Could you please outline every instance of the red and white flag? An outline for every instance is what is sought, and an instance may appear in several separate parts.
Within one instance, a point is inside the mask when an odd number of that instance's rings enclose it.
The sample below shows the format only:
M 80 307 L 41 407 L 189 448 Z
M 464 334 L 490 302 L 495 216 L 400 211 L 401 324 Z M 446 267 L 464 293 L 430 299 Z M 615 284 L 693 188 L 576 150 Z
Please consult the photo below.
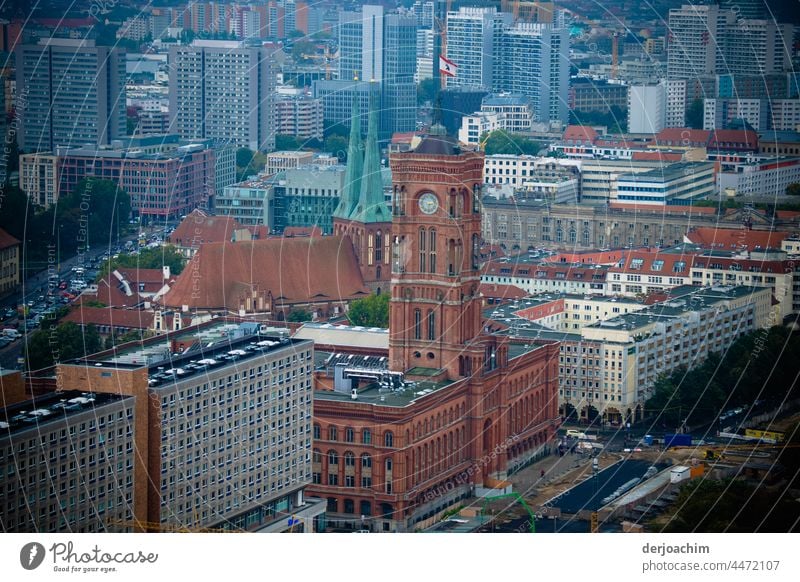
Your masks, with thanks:
M 443 56 L 440 56 L 439 63 L 439 69 L 441 73 L 447 76 L 452 77 L 457 77 L 457 65 L 452 61 Z

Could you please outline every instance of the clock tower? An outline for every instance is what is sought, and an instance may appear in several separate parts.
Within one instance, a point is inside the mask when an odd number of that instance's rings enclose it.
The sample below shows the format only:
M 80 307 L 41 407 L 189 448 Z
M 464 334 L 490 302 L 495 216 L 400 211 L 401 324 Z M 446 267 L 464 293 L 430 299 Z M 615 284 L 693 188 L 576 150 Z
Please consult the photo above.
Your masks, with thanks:
M 423 139 L 414 151 L 391 154 L 390 163 L 393 178 L 392 267 L 392 294 L 390 306 L 390 365 L 393 370 L 406 372 L 412 375 L 442 376 L 451 380 L 471 376 L 482 366 L 496 358 L 494 348 L 489 348 L 489 360 L 481 336 L 481 302 L 478 291 L 480 282 L 479 257 L 481 229 L 480 192 L 483 181 L 483 153 L 463 150 L 434 125 L 432 134 Z

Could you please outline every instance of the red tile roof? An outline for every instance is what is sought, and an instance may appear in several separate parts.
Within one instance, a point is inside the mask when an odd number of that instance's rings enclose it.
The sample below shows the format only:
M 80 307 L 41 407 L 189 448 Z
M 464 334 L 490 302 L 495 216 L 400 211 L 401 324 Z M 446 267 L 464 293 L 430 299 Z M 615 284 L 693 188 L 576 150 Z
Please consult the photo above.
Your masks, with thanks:
M 684 254 L 663 253 L 647 251 L 633 251 L 628 253 L 622 265 L 609 268 L 611 272 L 622 272 L 634 274 L 681 277 L 689 277 L 693 259 L 695 255 L 690 253 Z M 675 264 L 683 261 L 682 269 L 676 270 L 680 265 Z
M 634 151 L 632 154 L 632 160 L 639 161 L 654 161 L 677 162 L 681 161 L 683 158 L 683 154 L 676 152 L 664 152 L 656 150 L 651 151 Z
M 169 242 L 181 247 L 196 248 L 203 243 L 223 242 L 232 240 L 234 231 L 243 228 L 234 218 L 222 216 L 212 216 L 197 208 L 189 214 L 169 236 Z
M 2 250 L 16 245 L 20 245 L 22 243 L 20 241 L 1 228 L 0 229 L 0 250 Z
M 701 130 L 685 128 L 667 128 L 656 134 L 656 144 L 660 146 L 694 147 L 699 146 L 704 147 L 708 145 L 710 138 L 710 132 L 705 130 Z
M 712 149 L 731 150 L 752 150 L 754 151 L 758 149 L 758 136 L 756 132 L 748 130 L 731 130 L 717 129 L 712 132 L 708 147 Z
M 78 303 L 61 321 L 68 322 L 73 322 L 80 325 L 86 325 L 93 324 L 99 326 L 121 327 L 131 329 L 147 329 L 151 327 L 154 317 L 153 312 L 130 309 L 119 309 L 107 307 L 89 307 Z
M 272 297 L 286 303 L 302 304 L 317 301 L 349 300 L 367 295 L 369 291 L 365 285 L 349 237 L 302 237 L 203 244 L 163 299 L 165 305 L 179 307 L 184 305 L 194 309 L 239 309 L 240 299 L 254 291 L 271 293 Z
M 770 248 L 780 248 L 782 241 L 792 235 L 784 231 L 748 230 L 744 228 L 724 228 L 698 227 L 690 230 L 686 236 L 691 242 L 708 249 L 739 250 L 745 248 L 752 251 L 757 248 L 763 249 Z
M 566 143 L 572 142 L 574 144 L 592 144 L 598 137 L 598 132 L 591 127 L 587 126 L 568 125 L 562 137 L 562 141 Z
M 132 294 L 129 296 L 123 291 L 120 283 L 112 275 L 112 279 L 103 279 L 98 282 L 98 289 L 96 294 L 82 293 L 76 301 L 77 305 L 90 301 L 97 301 L 103 303 L 106 307 L 126 308 L 130 308 L 140 304 L 143 300 L 139 295 L 135 287 L 131 287 Z
M 520 299 L 529 295 L 525 290 L 513 285 L 486 283 L 481 283 L 479 287 L 479 293 L 487 298 L 498 299 Z

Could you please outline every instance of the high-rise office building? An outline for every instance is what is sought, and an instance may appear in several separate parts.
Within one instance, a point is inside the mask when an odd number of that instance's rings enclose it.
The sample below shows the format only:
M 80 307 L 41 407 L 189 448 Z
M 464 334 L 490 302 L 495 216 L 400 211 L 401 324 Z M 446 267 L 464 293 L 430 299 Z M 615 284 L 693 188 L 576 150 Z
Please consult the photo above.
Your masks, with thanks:
M 197 40 L 190 45 L 172 47 L 170 51 L 170 130 L 187 139 L 206 138 L 228 141 L 236 146 L 259 150 L 274 149 L 274 94 L 275 78 L 271 51 L 261 47 L 250 47 L 239 41 Z
M 416 72 L 417 22 L 413 15 L 394 13 L 385 13 L 383 6 L 365 5 L 360 12 L 341 11 L 339 17 L 339 80 L 348 82 L 354 79 L 379 83 L 381 91 L 380 140 L 388 139 L 392 133 L 414 131 L 416 118 L 416 88 L 414 77 Z M 326 109 L 326 119 L 330 120 L 331 116 Z
M 82 39 L 48 38 L 35 45 L 19 45 L 16 52 L 18 113 L 20 122 L 18 137 L 19 147 L 27 151 L 50 151 L 57 146 L 102 145 L 125 135 L 125 55 L 122 49 L 94 45 L 94 40 Z
M 493 91 L 506 92 L 525 96 L 532 101 L 535 119 L 540 122 L 559 121 L 566 124 L 568 120 L 569 76 L 569 34 L 567 28 L 548 24 L 518 23 L 512 27 L 505 27 L 498 36 L 495 45 L 496 54 L 503 56 L 495 62 L 494 71 Z
M 736 22 L 732 12 L 720 9 L 718 5 L 700 5 L 689 4 L 669 11 L 668 38 L 668 79 L 693 79 L 700 76 L 713 74 L 717 71 L 724 69 L 725 57 L 725 44 L 727 37 L 727 29 Z
M 791 67 L 791 50 L 794 34 L 794 25 L 776 22 L 772 19 L 761 19 L 751 17 L 757 10 L 742 9 L 739 5 L 722 4 L 687 5 L 669 11 L 668 54 L 668 79 L 693 79 L 708 75 L 767 75 L 789 71 Z
M 447 12 L 447 43 L 445 55 L 458 66 L 457 76 L 447 78 L 447 87 L 462 86 L 480 87 L 488 90 L 492 90 L 494 56 L 503 54 L 495 48 L 495 41 L 504 25 L 511 25 L 512 14 L 498 13 L 494 7 L 463 7 L 456 11 Z

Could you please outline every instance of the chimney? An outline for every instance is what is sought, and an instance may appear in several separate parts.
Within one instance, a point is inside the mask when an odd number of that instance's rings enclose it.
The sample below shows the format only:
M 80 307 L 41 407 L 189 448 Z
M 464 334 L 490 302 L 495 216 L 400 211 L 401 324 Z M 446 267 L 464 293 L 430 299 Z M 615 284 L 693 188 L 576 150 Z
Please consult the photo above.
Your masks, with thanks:
M 171 273 L 170 272 L 170 268 L 167 264 L 162 267 L 162 271 L 163 279 L 164 281 L 168 281 L 170 278 Z

